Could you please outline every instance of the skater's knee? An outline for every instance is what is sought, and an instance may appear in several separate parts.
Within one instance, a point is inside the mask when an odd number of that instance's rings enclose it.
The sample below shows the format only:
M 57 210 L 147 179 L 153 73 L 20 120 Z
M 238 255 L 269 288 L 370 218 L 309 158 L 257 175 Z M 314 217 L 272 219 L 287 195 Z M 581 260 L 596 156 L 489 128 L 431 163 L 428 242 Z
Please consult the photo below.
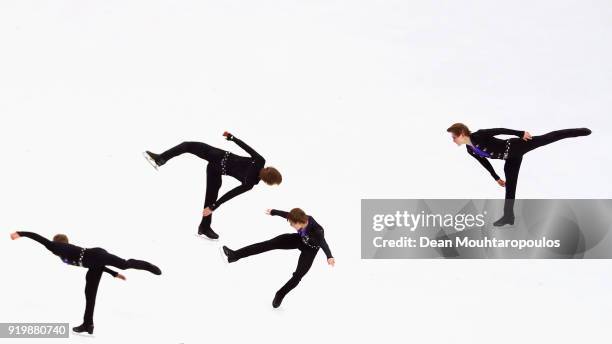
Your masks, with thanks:
M 266 244 L 274 246 L 277 246 L 284 242 L 286 239 L 283 235 L 276 237 L 265 241 Z
M 189 141 L 185 141 L 180 144 L 181 150 L 182 151 L 197 155 L 198 156 L 203 159 L 207 159 L 205 155 L 202 154 L 205 154 L 208 150 L 207 145 L 201 142 Z

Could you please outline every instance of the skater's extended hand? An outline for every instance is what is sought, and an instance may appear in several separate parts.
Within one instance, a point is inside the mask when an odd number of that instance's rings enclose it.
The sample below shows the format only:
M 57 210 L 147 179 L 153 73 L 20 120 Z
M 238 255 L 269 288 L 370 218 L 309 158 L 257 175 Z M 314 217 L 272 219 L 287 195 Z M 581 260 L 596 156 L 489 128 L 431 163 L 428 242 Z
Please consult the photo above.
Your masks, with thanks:
M 117 276 L 115 276 L 116 278 L 126 281 L 126 277 L 125 276 L 121 274 L 117 274 Z
M 271 215 L 272 209 L 266 209 L 265 213 L 268 215 Z
M 223 134 L 223 135 L 228 141 L 233 139 L 233 135 L 227 131 L 226 130 Z
M 205 217 L 209 216 L 214 212 L 208 207 L 207 207 L 203 209 L 203 216 Z
M 17 232 L 15 232 L 10 234 L 11 240 L 15 240 L 21 237 L 20 236 Z
M 525 131 L 523 136 L 522 139 L 526 141 L 530 140 L 532 139 L 532 135 L 529 132 Z
M 500 179 L 498 181 L 497 179 L 497 183 L 502 187 L 505 187 L 506 183 L 504 180 Z
M 333 268 L 335 265 L 335 258 L 332 257 L 332 258 L 327 259 L 328 265 L 332 266 Z

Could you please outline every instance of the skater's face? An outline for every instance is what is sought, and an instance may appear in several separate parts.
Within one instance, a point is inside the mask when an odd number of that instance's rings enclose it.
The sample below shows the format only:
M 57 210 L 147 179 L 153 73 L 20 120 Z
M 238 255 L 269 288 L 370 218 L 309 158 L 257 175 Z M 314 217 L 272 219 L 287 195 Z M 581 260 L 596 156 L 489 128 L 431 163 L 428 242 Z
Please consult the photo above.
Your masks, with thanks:
M 291 227 L 293 227 L 297 232 L 306 226 L 306 223 L 296 222 L 289 222 Z
M 467 136 L 462 134 L 460 135 L 451 134 L 452 139 L 454 143 L 458 145 L 462 145 L 467 143 Z

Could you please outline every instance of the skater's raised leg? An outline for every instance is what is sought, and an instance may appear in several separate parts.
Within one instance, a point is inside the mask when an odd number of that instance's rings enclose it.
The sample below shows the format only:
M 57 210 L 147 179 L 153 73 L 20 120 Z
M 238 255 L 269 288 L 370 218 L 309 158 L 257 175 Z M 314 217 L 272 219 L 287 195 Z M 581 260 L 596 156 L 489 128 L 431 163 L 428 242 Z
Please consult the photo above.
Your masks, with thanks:
M 199 157 L 200 158 L 210 162 L 219 162 L 223 157 L 224 151 L 217 148 L 201 142 L 190 142 L 186 141 L 175 146 L 160 154 L 156 154 L 146 150 L 145 154 L 158 166 L 162 166 L 169 160 L 179 155 L 186 153 L 190 153 Z
M 285 234 L 282 234 L 272 239 L 250 245 L 234 251 L 229 249 L 223 251 L 228 257 L 228 261 L 232 262 L 250 256 L 277 249 L 296 249 L 300 247 L 302 243 L 299 235 L 294 233 L 289 233 Z
M 574 129 L 566 129 L 553 131 L 542 135 L 534 136 L 529 140 L 520 142 L 517 146 L 517 150 L 519 154 L 524 154 L 532 150 L 549 144 L 560 140 L 570 138 L 583 136 L 587 136 L 591 134 L 591 130 L 587 128 L 578 128 Z
M 146 261 L 134 259 L 130 259 L 126 260 L 127 265 L 127 269 L 131 269 L 144 270 L 156 275 L 161 275 L 161 270 L 156 266 Z M 113 266 L 115 265 L 109 264 L 107 264 Z
M 303 277 L 304 277 L 311 267 L 318 251 L 318 249 L 304 248 L 301 251 L 298 261 L 297 267 L 291 278 L 286 284 L 277 291 L 273 300 L 273 307 L 278 308 L 282 302 L 283 298 L 293 289 L 298 285 Z
M 156 266 L 146 261 L 134 259 L 128 259 L 126 260 L 115 255 L 109 253 L 105 250 L 101 248 L 92 248 L 87 250 L 87 255 L 84 260 L 84 264 L 93 267 L 100 267 L 111 266 L 116 267 L 122 270 L 131 269 L 144 270 L 156 275 L 161 275 L 161 270 Z

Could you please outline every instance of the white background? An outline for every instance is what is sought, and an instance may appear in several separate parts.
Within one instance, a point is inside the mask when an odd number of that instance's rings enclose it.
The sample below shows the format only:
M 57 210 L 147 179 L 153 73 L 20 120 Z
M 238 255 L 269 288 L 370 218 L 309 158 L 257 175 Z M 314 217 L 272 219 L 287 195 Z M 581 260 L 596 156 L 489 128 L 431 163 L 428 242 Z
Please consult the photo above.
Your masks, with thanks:
M 68 322 L 79 325 L 84 307 L 84 269 L 64 265 L 41 246 L 27 239 L 11 242 L 8 234 L 15 229 L 35 231 L 49 237 L 58 232 L 66 233 L 76 245 L 102 247 L 125 258 L 149 259 L 164 270 L 162 277 L 135 270 L 126 270 L 127 282 L 104 276 L 98 293 L 95 339 L 73 336 L 68 341 L 77 343 L 156 342 L 165 343 L 240 342 L 299 343 L 348 341 L 438 343 L 605 342 L 610 321 L 611 261 L 447 261 L 443 260 L 365 261 L 360 259 L 360 198 L 503 198 L 503 191 L 474 159 L 452 144 L 445 128 L 459 120 L 477 128 L 506 127 L 541 134 L 554 129 L 589 126 L 594 132 L 590 137 L 563 141 L 530 153 L 523 161 L 517 198 L 610 198 L 612 191 L 609 180 L 612 88 L 612 2 L 600 1 L 25 1 L 0 2 L 0 200 L 1 322 Z M 264 209 L 302 207 L 322 224 L 338 265 L 331 269 L 320 252 L 311 271 L 276 311 L 270 306 L 275 291 L 292 275 L 298 252 L 271 252 L 227 266 L 222 263 L 216 245 L 195 237 L 205 190 L 205 161 L 182 155 L 155 172 L 139 154 L 146 149 L 159 152 L 185 140 L 196 140 L 244 154 L 220 135 L 227 129 L 259 151 L 286 178 L 279 188 L 261 185 L 217 209 L 213 223 L 224 244 L 236 248 L 292 230 L 282 219 L 265 216 Z M 238 184 L 226 177 L 223 191 Z M 503 176 L 499 160 L 493 164 Z

